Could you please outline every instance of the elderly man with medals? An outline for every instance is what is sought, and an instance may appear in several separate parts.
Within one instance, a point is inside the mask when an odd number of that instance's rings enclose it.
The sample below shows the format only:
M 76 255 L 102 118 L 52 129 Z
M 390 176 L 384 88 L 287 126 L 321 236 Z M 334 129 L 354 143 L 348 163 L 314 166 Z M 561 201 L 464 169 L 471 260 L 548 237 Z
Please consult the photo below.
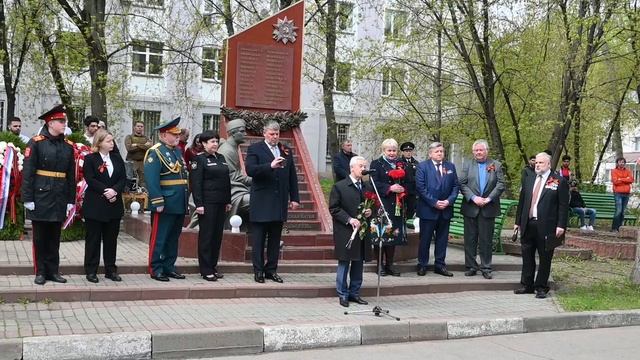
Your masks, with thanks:
M 144 169 L 149 199 L 149 208 L 151 212 L 151 223 L 152 227 L 149 247 L 149 272 L 152 279 L 165 282 L 171 278 L 184 280 L 185 276 L 177 272 L 175 265 L 178 251 L 178 240 L 181 233 L 185 215 L 187 210 L 188 188 L 187 174 L 184 164 L 182 154 L 177 146 L 179 139 L 180 129 L 178 125 L 180 121 L 180 117 L 159 126 L 154 129 L 160 132 L 160 142 L 151 147 L 146 153 L 144 161 Z

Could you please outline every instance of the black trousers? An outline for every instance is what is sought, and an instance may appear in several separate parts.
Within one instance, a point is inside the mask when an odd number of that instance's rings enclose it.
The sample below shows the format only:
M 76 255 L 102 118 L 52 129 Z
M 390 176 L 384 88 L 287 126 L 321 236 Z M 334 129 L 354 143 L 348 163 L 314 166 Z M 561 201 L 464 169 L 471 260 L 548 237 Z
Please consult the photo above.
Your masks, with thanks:
M 276 272 L 278 263 L 279 251 L 283 222 L 252 222 L 252 256 L 254 272 L 264 272 L 268 274 Z M 264 253 L 265 243 L 266 241 L 267 253 L 267 261 L 265 265 L 264 261 Z
M 387 246 L 382 246 L 382 248 L 378 246 L 374 246 L 374 252 L 376 259 L 378 269 L 381 265 L 377 262 L 380 259 L 379 254 L 380 249 L 382 249 L 382 257 L 381 256 L 383 266 L 381 267 L 384 269 L 388 269 L 393 265 L 394 261 L 395 249 L 395 245 L 391 245 Z
M 109 275 L 117 272 L 116 260 L 117 244 L 117 239 L 119 232 L 121 218 L 109 220 L 105 222 L 91 219 L 85 219 L 86 233 L 84 267 L 86 274 L 97 274 L 100 261 L 101 243 L 103 248 L 103 258 L 105 274 Z
M 199 233 L 198 234 L 198 251 L 199 269 L 202 276 L 210 275 L 216 272 L 216 268 L 219 258 L 226 215 L 225 210 L 225 204 L 204 204 L 204 214 L 198 214 Z
M 541 289 L 547 291 L 549 290 L 548 281 L 550 274 L 552 261 L 554 250 L 546 251 L 545 248 L 544 234 L 539 234 L 537 221 L 529 221 L 529 222 L 521 240 L 522 258 L 523 262 L 521 280 L 521 284 L 528 288 Z M 536 266 L 535 254 L 537 250 L 539 258 L 538 271 L 534 281 Z
M 405 215 L 405 219 L 409 219 L 413 220 L 415 216 L 416 205 L 417 203 L 417 198 L 415 194 L 409 194 L 404 200 L 405 209 L 406 209 Z
M 50 276 L 59 273 L 59 255 L 60 239 L 62 222 L 35 221 L 32 221 L 33 235 L 33 253 L 35 274 L 38 275 Z

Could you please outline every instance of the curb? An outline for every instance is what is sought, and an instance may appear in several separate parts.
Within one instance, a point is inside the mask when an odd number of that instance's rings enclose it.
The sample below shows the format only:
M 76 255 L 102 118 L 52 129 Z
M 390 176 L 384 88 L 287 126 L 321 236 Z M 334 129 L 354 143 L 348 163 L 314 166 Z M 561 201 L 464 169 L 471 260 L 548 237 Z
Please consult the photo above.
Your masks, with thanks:
M 390 320 L 380 323 L 278 326 L 252 327 L 240 327 L 170 331 L 146 331 L 103 334 L 37 337 L 17 339 L 0 340 L 0 359 L 36 359 L 53 358 L 76 359 L 162 359 L 256 354 L 267 352 L 346 346 L 419 341 L 456 339 L 498 335 L 629 326 L 640 326 L 640 310 L 624 311 L 569 313 L 541 316 L 439 321 L 405 321 L 397 322 Z

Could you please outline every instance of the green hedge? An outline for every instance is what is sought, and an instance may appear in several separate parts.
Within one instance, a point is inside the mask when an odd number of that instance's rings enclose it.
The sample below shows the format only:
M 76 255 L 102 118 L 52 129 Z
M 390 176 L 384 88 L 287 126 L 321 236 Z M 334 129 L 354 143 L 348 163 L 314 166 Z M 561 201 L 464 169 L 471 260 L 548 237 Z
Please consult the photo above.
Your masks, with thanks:
M 62 230 L 61 235 L 61 242 L 65 242 L 81 240 L 85 239 L 85 225 L 82 220 L 78 219 L 70 226 L 66 229 Z

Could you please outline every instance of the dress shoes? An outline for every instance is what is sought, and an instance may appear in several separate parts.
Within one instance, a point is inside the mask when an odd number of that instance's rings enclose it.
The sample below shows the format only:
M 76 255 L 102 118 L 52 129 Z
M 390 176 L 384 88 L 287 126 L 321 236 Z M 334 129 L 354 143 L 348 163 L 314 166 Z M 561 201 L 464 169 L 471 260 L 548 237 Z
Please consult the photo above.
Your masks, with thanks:
M 34 283 L 38 285 L 44 285 L 46 283 L 46 279 L 44 275 L 36 275 L 35 280 L 34 278 Z
M 344 307 L 349 307 L 349 302 L 348 300 L 343 298 L 339 298 L 339 304 Z
M 157 281 L 166 282 L 170 281 L 168 277 L 163 274 L 158 274 L 160 275 L 151 275 L 151 278 Z
M 270 279 L 275 282 L 279 283 L 283 283 L 283 279 L 276 273 L 267 273 L 265 276 L 265 278 Z
M 222 279 L 224 276 L 225 275 L 217 271 L 217 269 L 214 269 L 213 272 L 213 276 L 214 274 L 217 279 Z
M 217 281 L 218 278 L 217 277 L 215 274 L 211 274 L 207 275 L 202 275 L 202 278 L 207 281 L 214 282 L 212 281 Z
M 357 297 L 349 297 L 348 300 L 349 302 L 353 302 L 362 305 L 368 305 L 368 302 L 360 297 L 359 296 Z
M 174 271 L 175 272 L 170 272 L 166 274 L 166 276 L 171 278 L 178 279 L 183 279 L 187 278 L 183 275 L 179 273 Z
M 384 268 L 380 268 L 380 276 L 384 277 L 388 275 L 388 274 Z
M 120 274 L 114 273 L 110 273 L 112 274 L 106 274 L 105 276 L 106 278 L 111 280 L 115 282 L 119 282 L 123 280 L 122 279 L 119 275 Z
M 87 280 L 92 283 L 98 283 L 99 281 L 99 280 L 96 274 L 87 274 L 86 277 Z
M 419 267 L 418 272 L 417 270 L 417 275 L 420 276 L 425 276 L 427 272 L 427 268 L 425 267 Z
M 491 272 L 489 271 L 484 271 L 483 270 L 482 275 L 485 279 L 492 279 L 493 277 Z
M 265 281 L 264 274 L 261 272 L 257 272 L 254 274 L 254 278 L 255 282 L 262 283 L 266 282 Z
M 59 274 L 51 274 L 53 275 L 49 276 L 48 280 L 50 280 L 54 282 L 61 283 L 65 283 L 68 281 Z
M 444 268 L 435 268 L 434 273 L 444 276 L 449 277 L 453 277 L 453 273 L 449 272 L 447 269 L 443 267 Z
M 465 270 L 464 276 L 470 277 L 471 276 L 475 276 L 477 274 L 477 270 L 473 269 L 471 269 L 466 271 Z
M 534 289 L 529 287 L 522 287 L 514 290 L 514 294 L 519 294 L 517 295 L 524 294 L 532 294 L 534 293 Z
M 543 289 L 536 289 L 535 292 L 535 298 L 540 299 L 545 299 L 547 296 L 547 292 Z
M 385 267 L 385 272 L 389 275 L 398 277 L 401 276 L 401 273 L 397 271 L 393 270 L 394 269 L 389 266 Z

